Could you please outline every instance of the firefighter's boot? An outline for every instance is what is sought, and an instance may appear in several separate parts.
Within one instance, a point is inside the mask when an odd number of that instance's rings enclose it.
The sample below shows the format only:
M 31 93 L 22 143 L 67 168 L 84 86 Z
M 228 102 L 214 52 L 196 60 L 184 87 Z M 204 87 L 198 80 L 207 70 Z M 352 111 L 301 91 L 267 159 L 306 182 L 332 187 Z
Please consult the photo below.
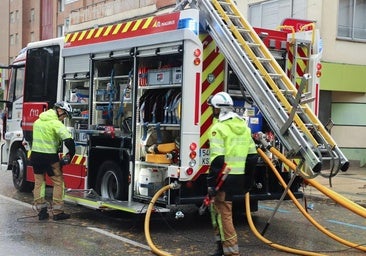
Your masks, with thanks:
M 40 220 L 45 220 L 49 218 L 49 213 L 47 211 L 47 207 L 42 207 L 38 214 L 39 221 Z
M 216 242 L 216 246 L 217 244 L 216 250 L 212 253 L 208 255 L 210 256 L 220 256 L 224 255 L 222 243 L 220 242 Z

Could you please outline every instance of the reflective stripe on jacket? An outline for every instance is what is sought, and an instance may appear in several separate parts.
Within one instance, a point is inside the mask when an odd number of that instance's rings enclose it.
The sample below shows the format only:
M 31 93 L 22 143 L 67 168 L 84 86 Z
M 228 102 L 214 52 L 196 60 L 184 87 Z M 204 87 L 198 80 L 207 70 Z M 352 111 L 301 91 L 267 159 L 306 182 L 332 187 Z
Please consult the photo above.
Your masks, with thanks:
M 235 117 L 224 121 L 220 121 L 216 123 L 212 126 L 209 139 L 210 143 L 210 161 L 212 162 L 217 156 L 224 155 L 228 167 L 231 168 L 230 174 L 244 174 L 244 170 L 246 158 L 248 154 L 249 147 L 253 145 L 253 141 L 251 135 L 251 130 L 247 125 L 245 121 L 238 117 Z
M 64 140 L 72 137 L 70 133 L 65 126 L 58 118 L 56 111 L 52 109 L 48 110 L 48 111 L 41 113 L 38 119 L 34 122 L 33 127 L 33 136 L 32 151 L 36 152 L 52 154 L 57 153 L 62 142 Z
M 257 152 L 256 144 L 255 143 L 253 139 L 254 138 L 251 138 L 249 147 L 248 154 L 256 154 Z

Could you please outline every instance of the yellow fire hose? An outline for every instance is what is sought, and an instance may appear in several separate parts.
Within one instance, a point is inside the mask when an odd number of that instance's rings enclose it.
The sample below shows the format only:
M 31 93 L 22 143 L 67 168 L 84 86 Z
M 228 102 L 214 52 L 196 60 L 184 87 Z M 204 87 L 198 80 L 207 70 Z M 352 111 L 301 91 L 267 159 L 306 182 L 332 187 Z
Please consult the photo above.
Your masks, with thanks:
M 310 179 L 306 179 L 306 180 L 309 184 L 313 186 L 321 192 L 339 204 L 362 217 L 366 218 L 366 209 L 350 200 L 335 192 L 323 186 L 314 180 Z M 290 160 L 286 158 L 283 154 L 273 147 L 271 147 L 270 152 L 271 152 L 275 155 L 292 170 L 296 170 L 296 164 L 294 163 Z
M 328 189 L 327 187 L 323 186 L 316 181 L 314 180 L 307 180 L 307 181 L 310 185 L 314 187 L 337 203 L 348 209 L 358 215 L 362 217 L 366 218 L 366 209 L 350 200 L 337 193 L 332 190 Z
M 151 200 L 148 208 L 146 213 L 144 225 L 145 237 L 149 246 L 154 254 L 164 256 L 171 256 L 173 255 L 165 251 L 158 249 L 152 241 L 149 229 L 149 225 L 150 221 L 151 213 L 155 203 L 160 196 L 166 191 L 170 189 L 174 189 L 176 185 L 177 184 L 170 184 L 165 186 L 158 191 L 156 193 Z M 278 249 L 292 253 L 301 255 L 322 256 L 324 256 L 322 254 L 314 253 L 290 248 L 276 244 L 273 243 L 267 239 L 263 238 L 262 236 L 262 241 Z M 248 208 L 247 211 L 247 216 L 249 216 L 248 221 L 251 225 L 252 231 L 260 236 L 261 236 L 258 231 L 253 231 L 256 230 L 250 215 L 250 208 L 249 209 L 249 215 L 248 212 Z M 250 207 L 250 203 L 249 205 L 248 203 L 247 208 Z M 246 196 L 250 196 L 248 192 Z M 249 199 L 247 199 L 246 202 L 249 202 Z
M 151 213 L 153 209 L 155 203 L 160 196 L 166 191 L 170 189 L 176 189 L 177 184 L 173 183 L 170 184 L 165 186 L 158 190 L 153 197 L 150 202 L 146 213 L 144 225 L 145 239 L 146 237 L 147 242 L 151 249 L 154 254 L 164 256 L 171 256 L 173 255 L 169 253 L 158 249 L 152 241 L 149 228 Z
M 328 236 L 336 241 L 352 248 L 358 249 L 364 251 L 366 251 L 366 247 L 360 245 L 341 238 L 331 232 L 322 226 L 315 220 L 307 212 L 304 208 L 298 201 L 291 191 L 292 190 L 288 190 L 288 194 L 289 196 L 296 206 L 305 217 L 319 230 Z M 264 152 L 260 149 L 256 150 L 269 166 L 274 173 L 281 184 L 285 189 L 286 185 L 286 184 L 282 177 L 278 172 L 276 168 L 272 162 Z M 295 164 L 285 158 L 289 165 L 291 162 L 291 166 L 288 166 L 292 169 L 295 170 L 296 168 Z M 319 184 L 319 189 L 323 186 Z
M 295 249 L 278 244 L 274 243 L 271 241 L 262 236 L 258 231 L 254 225 L 251 215 L 250 208 L 250 202 L 249 191 L 245 196 L 246 215 L 250 227 L 255 236 L 264 243 L 269 245 L 270 246 L 285 252 L 291 253 L 299 255 L 310 255 L 323 256 L 323 254 L 321 254 L 313 252 Z
M 274 248 L 290 253 L 300 255 L 323 256 L 323 254 L 309 251 L 301 250 L 289 247 L 274 243 L 261 235 L 256 228 L 251 217 L 249 193 L 246 193 L 245 198 L 246 213 L 248 222 L 251 229 L 258 239 Z M 178 184 L 173 183 L 163 187 L 158 191 L 156 193 L 150 202 L 146 213 L 144 225 L 145 237 L 149 246 L 154 254 L 164 256 L 172 256 L 172 254 L 159 249 L 155 245 L 152 241 L 149 228 L 151 213 L 155 203 L 160 196 L 166 191 L 170 189 L 177 189 Z M 360 206 L 329 189 L 312 180 L 307 180 L 310 184 L 329 197 L 343 206 L 360 215 L 366 217 L 366 210 Z M 343 239 L 335 235 L 315 221 L 306 211 L 298 201 L 289 189 L 288 194 L 297 207 L 306 218 L 319 230 L 333 239 L 347 246 L 364 251 L 366 251 L 366 247 L 351 242 Z M 287 186 L 283 179 L 276 169 L 272 162 L 262 150 L 258 148 L 258 152 L 265 161 L 267 163 L 278 179 L 283 187 Z M 275 154 L 284 164 L 288 165 L 290 169 L 296 170 L 296 165 L 275 149 L 271 148 L 271 152 Z

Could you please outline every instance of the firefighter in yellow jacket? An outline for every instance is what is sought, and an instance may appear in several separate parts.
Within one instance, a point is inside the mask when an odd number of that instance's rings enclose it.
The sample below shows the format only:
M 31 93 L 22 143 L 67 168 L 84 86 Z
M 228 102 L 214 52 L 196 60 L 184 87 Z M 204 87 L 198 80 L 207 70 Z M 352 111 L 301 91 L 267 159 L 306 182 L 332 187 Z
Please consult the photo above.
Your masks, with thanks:
M 55 104 L 54 108 L 40 114 L 39 118 L 34 122 L 33 129 L 33 137 L 31 158 L 31 162 L 34 170 L 35 184 L 33 193 L 35 207 L 38 212 L 39 220 L 44 220 L 49 218 L 48 208 L 48 204 L 45 199 L 45 173 L 49 176 L 53 183 L 53 201 L 52 205 L 53 219 L 56 220 L 61 220 L 70 218 L 70 215 L 64 212 L 63 208 L 64 192 L 64 182 L 62 170 L 62 165 L 69 164 L 75 153 L 75 145 L 71 135 L 62 122 L 67 117 L 71 118 L 72 109 L 69 103 L 61 101 Z M 58 153 L 63 144 L 64 143 L 68 150 L 67 154 L 60 161 Z
M 211 128 L 209 140 L 210 144 L 210 170 L 207 178 L 208 192 L 213 199 L 210 210 L 211 214 L 211 218 L 214 229 L 217 248 L 213 255 L 217 256 L 222 255 L 239 255 L 239 250 L 237 234 L 233 224 L 232 213 L 232 205 L 233 195 L 242 195 L 248 191 L 246 176 L 245 171 L 246 161 L 248 153 L 252 153 L 256 156 L 256 150 L 255 145 L 251 136 L 251 131 L 246 122 L 233 111 L 233 101 L 229 94 L 223 92 L 219 92 L 209 99 L 208 104 L 213 107 L 213 116 L 218 119 Z M 225 164 L 229 174 L 219 191 L 215 189 L 219 172 L 221 172 Z

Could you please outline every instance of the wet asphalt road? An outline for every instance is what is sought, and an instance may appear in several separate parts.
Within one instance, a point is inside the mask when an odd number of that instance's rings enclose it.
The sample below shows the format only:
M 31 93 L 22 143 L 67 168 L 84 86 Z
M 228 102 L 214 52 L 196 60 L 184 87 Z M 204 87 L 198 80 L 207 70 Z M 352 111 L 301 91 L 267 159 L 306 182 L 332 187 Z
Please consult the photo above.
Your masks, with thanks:
M 147 244 L 144 232 L 144 216 L 133 215 L 117 212 L 106 213 L 68 204 L 67 211 L 73 215 L 71 219 L 57 222 L 51 220 L 39 222 L 31 206 L 32 195 L 17 192 L 12 185 L 10 172 L 0 173 L 0 255 L 76 255 L 80 256 L 89 255 L 153 255 Z M 349 248 L 331 239 L 320 232 L 305 219 L 291 202 L 283 202 L 275 216 L 270 219 L 278 202 L 260 202 L 259 211 L 252 214 L 256 226 L 261 233 L 266 223 L 270 223 L 265 235 L 267 240 L 300 249 L 310 250 L 327 255 L 365 255 L 362 251 Z M 183 219 L 176 220 L 173 214 L 163 215 L 157 214 L 153 215 L 150 225 L 151 238 L 157 247 L 174 255 L 206 255 L 213 249 L 212 234 L 208 215 L 199 216 L 190 209 L 182 209 L 185 214 Z M 366 223 L 364 218 L 358 216 L 343 208 L 328 201 L 312 201 L 308 199 L 308 203 L 314 208 L 308 212 L 328 230 L 343 238 L 366 246 Z M 242 255 L 294 255 L 279 251 L 265 244 L 257 239 L 249 228 L 245 215 L 237 214 L 235 221 Z

